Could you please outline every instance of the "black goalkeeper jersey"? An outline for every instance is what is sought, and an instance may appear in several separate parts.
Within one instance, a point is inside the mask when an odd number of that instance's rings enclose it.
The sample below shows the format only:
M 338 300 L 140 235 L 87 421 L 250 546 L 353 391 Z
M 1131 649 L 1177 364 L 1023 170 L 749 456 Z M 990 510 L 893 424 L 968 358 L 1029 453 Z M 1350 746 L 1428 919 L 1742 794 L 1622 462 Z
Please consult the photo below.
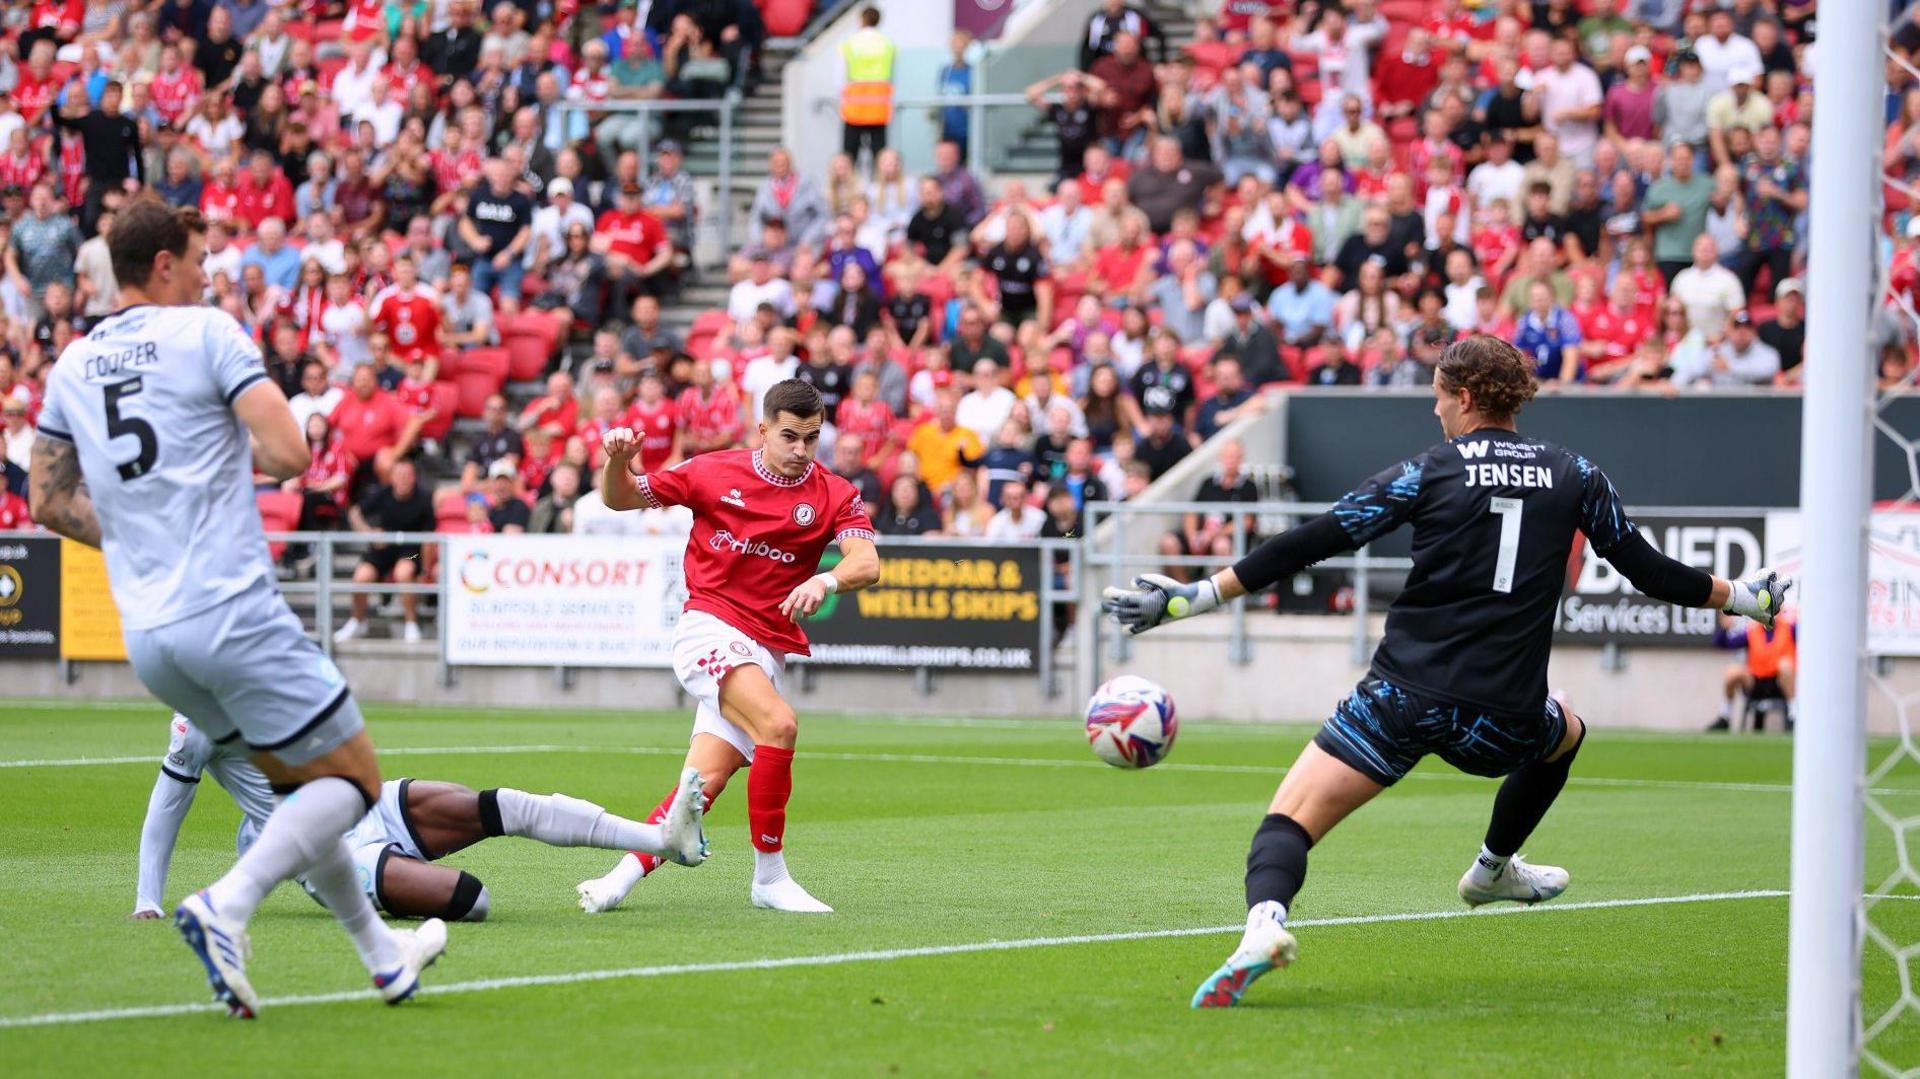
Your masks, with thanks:
M 1483 429 L 1447 441 L 1370 479 L 1338 501 L 1332 514 L 1356 546 L 1370 542 L 1404 524 L 1412 524 L 1412 568 L 1405 589 L 1389 608 L 1385 633 L 1371 663 L 1374 675 L 1432 699 L 1504 714 L 1536 713 L 1545 699 L 1554 610 L 1562 591 L 1576 529 L 1603 558 L 1636 533 L 1609 479 L 1587 459 L 1556 445 L 1505 430 Z

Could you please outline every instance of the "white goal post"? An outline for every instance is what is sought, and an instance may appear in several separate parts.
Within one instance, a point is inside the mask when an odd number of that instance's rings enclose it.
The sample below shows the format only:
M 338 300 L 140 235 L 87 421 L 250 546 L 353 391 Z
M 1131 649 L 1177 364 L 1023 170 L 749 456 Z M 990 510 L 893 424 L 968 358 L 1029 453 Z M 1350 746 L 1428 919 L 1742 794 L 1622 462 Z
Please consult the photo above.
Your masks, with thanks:
M 1804 562 L 1799 584 L 1799 717 L 1794 746 L 1787 1051 L 1788 1075 L 1800 1079 L 1852 1074 L 1859 1067 L 1866 688 L 1866 626 L 1867 534 L 1871 501 L 1875 362 L 1869 333 L 1879 286 L 1877 264 L 1885 79 L 1883 6 L 1837 4 L 1820 20 L 1815 69 L 1816 102 L 1811 151 L 1809 302 L 1800 491 Z

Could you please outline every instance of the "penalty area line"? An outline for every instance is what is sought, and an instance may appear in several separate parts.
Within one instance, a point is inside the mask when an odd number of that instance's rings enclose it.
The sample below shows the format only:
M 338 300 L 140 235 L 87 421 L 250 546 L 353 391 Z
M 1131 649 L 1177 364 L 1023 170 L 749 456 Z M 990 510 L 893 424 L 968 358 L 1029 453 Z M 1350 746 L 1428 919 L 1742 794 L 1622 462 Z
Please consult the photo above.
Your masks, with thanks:
M 1025 938 L 773 958 L 645 966 L 493 978 L 422 986 L 420 994 L 437 996 L 604 981 L 831 966 L 1047 948 L 1240 933 L 1244 924 Z M 1289 923 L 1291 929 L 1472 919 L 1509 916 L 1542 916 L 1549 913 L 1783 898 L 1791 893 L 1777 888 L 1548 904 L 1536 907 L 1507 906 L 1474 910 L 1460 909 L 1296 919 Z M 0 1030 L 223 1012 L 226 1006 L 214 1003 L 182 1003 L 20 1016 L 0 1017 Z M 263 1009 L 317 1005 L 378 999 L 373 989 L 265 998 Z

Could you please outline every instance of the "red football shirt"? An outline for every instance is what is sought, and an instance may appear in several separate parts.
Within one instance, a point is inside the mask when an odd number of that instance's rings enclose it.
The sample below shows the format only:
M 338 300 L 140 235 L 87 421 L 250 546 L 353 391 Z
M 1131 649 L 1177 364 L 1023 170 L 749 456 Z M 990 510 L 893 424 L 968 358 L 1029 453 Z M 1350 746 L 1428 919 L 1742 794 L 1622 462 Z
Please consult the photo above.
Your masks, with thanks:
M 340 433 L 348 452 L 358 461 L 372 460 L 378 451 L 396 444 L 410 417 L 407 407 L 390 393 L 377 390 L 364 401 L 351 391 L 337 404 L 330 418 L 333 428 Z
M 156 74 L 150 85 L 149 97 L 154 108 L 164 121 L 181 123 L 194 107 L 202 92 L 198 74 L 194 69 L 183 65 L 171 76 L 163 72 Z
M 34 530 L 38 527 L 30 512 L 30 504 L 24 499 L 0 487 L 0 530 Z
M 848 396 L 839 403 L 835 419 L 836 428 L 842 434 L 854 434 L 860 436 L 871 453 L 885 442 L 892 429 L 895 418 L 889 405 L 878 397 L 863 406 L 855 397 Z
M 242 173 L 235 182 L 236 214 L 256 230 L 267 217 L 276 217 L 289 226 L 295 222 L 295 206 L 292 186 L 284 174 L 276 170 L 264 185 L 256 182 L 252 173 L 250 169 Z
M 37 123 L 52 104 L 60 83 L 50 74 L 46 79 L 38 79 L 28 70 L 22 69 L 13 93 L 15 107 L 23 118 L 30 124 Z
M 651 408 L 638 399 L 627 411 L 624 423 L 640 436 L 640 459 L 642 470 L 651 472 L 664 467 L 670 458 L 676 429 L 679 425 L 678 411 L 674 401 L 664 397 Z
M 739 437 L 742 430 L 741 401 L 736 387 L 731 382 L 715 383 L 710 397 L 703 399 L 695 386 L 682 391 L 675 404 L 683 429 L 689 439 L 710 446 L 723 440 L 730 443 Z M 687 446 L 686 453 L 695 452 Z
M 758 451 L 739 450 L 719 451 L 691 458 L 672 469 L 639 477 L 639 493 L 648 506 L 686 505 L 695 513 L 684 561 L 689 597 L 684 608 L 714 615 L 777 653 L 811 654 L 802 628 L 781 615 L 778 607 L 794 589 L 818 572 L 820 557 L 829 542 L 848 537 L 874 538 L 873 528 L 857 488 L 817 463 L 798 479 L 782 477 L 764 464 Z
M 628 213 L 617 210 L 610 210 L 601 214 L 596 224 L 596 232 L 607 237 L 610 251 L 642 264 L 653 258 L 659 244 L 667 241 L 664 227 L 658 219 L 644 210 Z
M 372 322 L 389 336 L 393 355 L 402 363 L 421 357 L 440 357 L 440 346 L 437 332 L 440 322 L 439 305 L 430 290 L 417 286 L 413 291 L 404 293 L 394 285 L 376 296 L 370 316 Z

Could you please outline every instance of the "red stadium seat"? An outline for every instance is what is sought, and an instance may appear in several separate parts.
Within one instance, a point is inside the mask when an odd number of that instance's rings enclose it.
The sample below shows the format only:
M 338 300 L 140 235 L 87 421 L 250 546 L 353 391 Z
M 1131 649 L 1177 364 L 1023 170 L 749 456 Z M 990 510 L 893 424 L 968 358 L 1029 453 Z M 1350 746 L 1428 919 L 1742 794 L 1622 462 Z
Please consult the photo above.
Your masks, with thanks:
M 719 309 L 711 309 L 700 312 L 695 318 L 689 330 L 689 336 L 703 333 L 712 334 L 717 333 L 726 327 L 729 321 L 726 311 Z
M 258 492 L 255 498 L 261 514 L 263 528 L 268 532 L 287 532 L 296 530 L 300 519 L 303 500 L 302 495 L 275 490 Z M 285 547 L 284 543 L 275 542 L 270 544 L 270 556 L 278 562 Z
M 551 350 L 545 338 L 526 335 L 503 338 L 509 365 L 509 377 L 516 382 L 542 378 L 546 373 Z
M 548 363 L 558 346 L 558 330 L 553 319 L 544 313 L 525 313 L 496 319 L 496 326 L 509 359 L 510 378 L 516 381 L 538 379 L 546 373 Z
M 435 413 L 435 417 L 424 425 L 421 432 L 423 437 L 444 441 L 448 436 L 459 409 L 461 394 L 459 386 L 453 382 L 443 380 L 434 382 L 431 388 L 431 407 Z
M 798 35 L 805 27 L 814 7 L 814 0 L 755 0 L 762 16 L 767 34 L 776 37 L 789 37 Z
M 465 516 L 465 493 L 457 486 L 450 485 L 437 488 L 433 493 L 432 502 L 436 517 L 443 517 L 451 515 Z
M 500 391 L 508 377 L 508 360 L 505 350 L 493 348 L 467 350 L 461 357 L 459 370 L 453 380 L 458 389 L 457 414 L 462 417 L 478 417 L 482 415 L 486 398 Z

